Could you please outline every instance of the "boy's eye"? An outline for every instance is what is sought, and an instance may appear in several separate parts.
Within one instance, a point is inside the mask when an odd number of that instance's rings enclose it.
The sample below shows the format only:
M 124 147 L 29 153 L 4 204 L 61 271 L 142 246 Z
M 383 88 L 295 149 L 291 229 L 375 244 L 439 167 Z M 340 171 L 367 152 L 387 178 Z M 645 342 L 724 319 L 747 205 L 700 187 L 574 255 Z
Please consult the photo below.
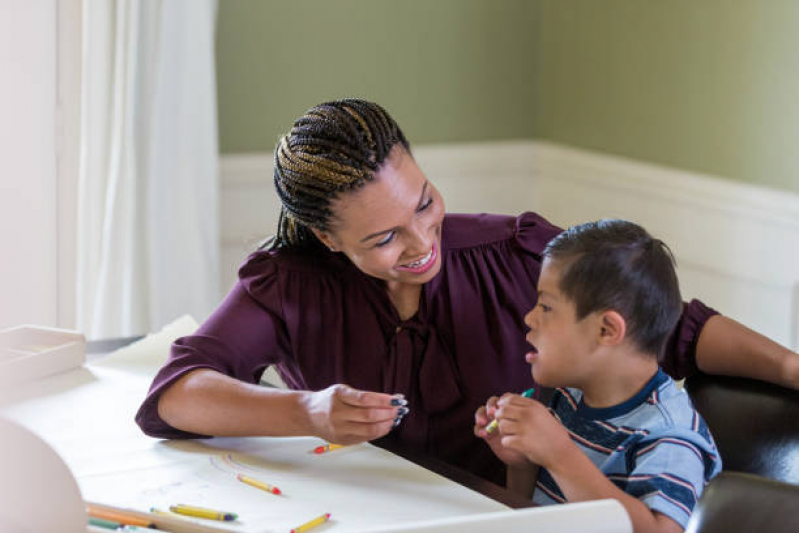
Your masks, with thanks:
M 377 242 L 375 246 L 380 247 L 384 246 L 390 243 L 393 239 L 395 235 L 395 231 L 390 231 L 384 239 L 378 242 Z

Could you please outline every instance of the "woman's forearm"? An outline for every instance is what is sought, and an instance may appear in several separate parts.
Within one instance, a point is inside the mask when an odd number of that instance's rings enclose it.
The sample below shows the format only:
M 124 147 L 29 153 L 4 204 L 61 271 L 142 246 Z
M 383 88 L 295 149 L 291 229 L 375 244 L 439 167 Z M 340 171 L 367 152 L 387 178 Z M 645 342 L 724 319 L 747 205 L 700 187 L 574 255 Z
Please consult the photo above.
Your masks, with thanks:
M 506 484 L 507 488 L 515 493 L 528 498 L 532 498 L 539 469 L 538 465 L 531 463 L 527 466 L 522 467 L 518 466 L 508 466 L 507 471 L 507 477 Z
M 727 317 L 718 315 L 710 318 L 704 326 L 699 337 L 696 350 L 697 366 L 704 372 L 714 374 L 747 377 L 775 383 L 799 390 L 799 355 L 764 336 Z
M 168 424 L 181 430 L 200 434 L 222 436 L 290 436 L 311 435 L 313 431 L 307 411 L 303 406 L 303 392 L 271 388 L 245 383 L 210 369 L 199 369 L 187 374 L 170 386 L 158 400 L 158 414 Z

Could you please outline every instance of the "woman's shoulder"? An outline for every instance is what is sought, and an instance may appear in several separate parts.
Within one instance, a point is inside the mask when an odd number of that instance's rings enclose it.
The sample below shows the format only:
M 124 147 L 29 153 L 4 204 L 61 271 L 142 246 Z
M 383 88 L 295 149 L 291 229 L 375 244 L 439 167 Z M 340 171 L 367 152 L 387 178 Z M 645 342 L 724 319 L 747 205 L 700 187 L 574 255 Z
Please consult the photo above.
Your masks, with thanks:
M 538 214 L 531 212 L 526 212 L 516 216 L 483 213 L 479 214 L 448 214 L 445 218 L 443 228 L 443 249 L 448 250 L 455 250 L 481 247 L 510 242 L 517 242 L 523 249 L 536 253 L 540 253 L 549 241 L 563 231 Z
M 289 279 L 293 282 L 308 283 L 330 276 L 340 277 L 346 269 L 346 263 L 333 254 L 285 249 L 276 250 L 261 250 L 251 253 L 239 269 L 238 273 L 239 281 L 251 294 L 261 292 L 266 286 L 277 286 Z

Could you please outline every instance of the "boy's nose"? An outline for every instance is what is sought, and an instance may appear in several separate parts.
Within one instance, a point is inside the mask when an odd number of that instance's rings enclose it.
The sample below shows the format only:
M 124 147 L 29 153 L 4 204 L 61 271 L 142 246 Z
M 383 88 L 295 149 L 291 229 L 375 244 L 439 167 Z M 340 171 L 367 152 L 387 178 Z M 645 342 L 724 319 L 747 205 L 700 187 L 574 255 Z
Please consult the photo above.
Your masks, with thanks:
M 536 319 L 535 314 L 537 306 L 532 309 L 525 315 L 524 320 L 525 323 L 531 330 L 534 329 Z

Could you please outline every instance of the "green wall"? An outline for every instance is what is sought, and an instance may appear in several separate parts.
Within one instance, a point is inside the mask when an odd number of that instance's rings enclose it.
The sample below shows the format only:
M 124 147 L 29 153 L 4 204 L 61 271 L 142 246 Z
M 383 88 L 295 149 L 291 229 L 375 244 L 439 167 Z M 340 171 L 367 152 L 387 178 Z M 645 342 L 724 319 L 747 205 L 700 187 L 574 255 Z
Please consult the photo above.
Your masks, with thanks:
M 568 0 L 542 0 L 537 48 L 539 55 L 536 95 L 536 136 L 554 141 L 726 177 L 736 180 L 799 192 L 799 2 L 792 0 L 671 0 L 666 2 L 645 0 L 604 0 L 600 2 Z
M 220 0 L 218 15 L 217 45 L 220 145 L 222 153 L 272 150 L 278 138 L 307 109 L 326 100 L 349 96 L 363 97 L 380 103 L 396 118 L 412 143 L 451 142 L 533 137 L 532 98 L 534 85 L 535 5 L 527 0 L 299 0 L 289 1 Z
M 272 150 L 277 139 L 308 108 L 324 100 L 347 96 L 365 97 L 381 103 L 395 116 L 414 144 L 534 137 L 791 191 L 799 192 L 799 9 L 798 0 L 601 0 L 399 0 L 220 0 L 217 41 L 220 143 L 222 153 Z

